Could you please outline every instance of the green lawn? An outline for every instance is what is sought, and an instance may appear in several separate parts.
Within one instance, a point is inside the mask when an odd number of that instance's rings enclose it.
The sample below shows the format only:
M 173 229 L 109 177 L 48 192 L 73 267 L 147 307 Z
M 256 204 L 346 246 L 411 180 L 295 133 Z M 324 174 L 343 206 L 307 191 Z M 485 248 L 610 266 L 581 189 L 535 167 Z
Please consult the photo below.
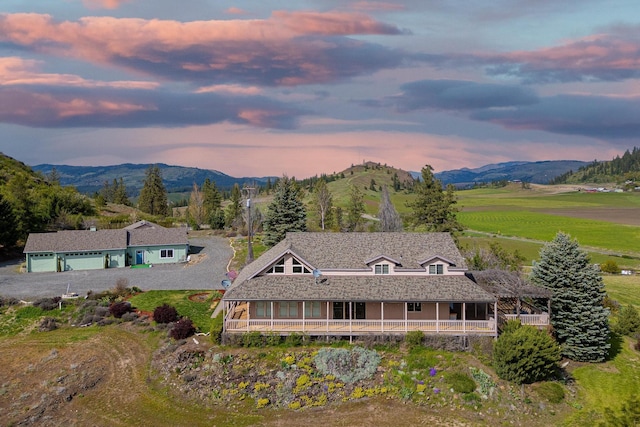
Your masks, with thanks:
M 186 290 L 166 291 L 152 290 L 133 296 L 130 300 L 131 304 L 136 308 L 140 310 L 153 312 L 155 308 L 166 303 L 176 308 L 180 316 L 184 316 L 189 317 L 197 328 L 202 332 L 208 332 L 210 328 L 212 310 L 210 301 L 205 302 L 191 301 L 188 296 L 207 292 L 211 294 L 212 290 Z
M 632 304 L 640 309 L 640 275 L 627 276 L 615 275 L 610 276 L 604 276 L 604 281 L 606 290 L 609 296 L 624 305 Z
M 577 239 L 582 246 L 588 246 L 616 251 L 623 253 L 637 253 L 640 239 L 640 227 L 629 226 L 600 221 L 525 211 L 475 211 L 471 212 L 458 212 L 458 219 L 468 229 L 508 236 L 514 236 L 543 241 L 549 241 L 553 239 L 558 231 L 562 231 Z

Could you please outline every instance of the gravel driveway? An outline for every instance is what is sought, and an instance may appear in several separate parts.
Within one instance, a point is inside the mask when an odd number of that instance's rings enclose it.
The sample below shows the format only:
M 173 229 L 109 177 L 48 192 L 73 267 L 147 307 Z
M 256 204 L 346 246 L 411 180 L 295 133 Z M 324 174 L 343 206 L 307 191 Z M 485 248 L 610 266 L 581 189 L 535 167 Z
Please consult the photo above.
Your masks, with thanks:
M 129 288 L 135 286 L 143 290 L 178 290 L 185 289 L 199 290 L 222 289 L 221 281 L 225 279 L 227 264 L 234 254 L 227 239 L 215 236 L 209 237 L 188 239 L 191 246 L 191 262 L 184 264 L 174 264 L 154 265 L 150 268 L 117 268 L 102 270 L 72 271 L 56 273 L 18 273 L 20 262 L 7 263 L 0 267 L 0 295 L 29 300 L 41 297 L 59 296 L 66 292 L 68 284 L 71 291 L 83 296 L 90 290 L 99 291 L 113 288 L 119 279 L 127 279 Z

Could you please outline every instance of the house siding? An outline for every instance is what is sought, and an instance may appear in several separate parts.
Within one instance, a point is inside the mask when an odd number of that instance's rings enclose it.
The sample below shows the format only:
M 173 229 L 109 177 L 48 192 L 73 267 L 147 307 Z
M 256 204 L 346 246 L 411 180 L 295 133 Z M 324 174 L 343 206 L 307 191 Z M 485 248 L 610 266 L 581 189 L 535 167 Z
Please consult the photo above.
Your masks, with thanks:
M 143 251 L 144 255 L 143 264 L 162 264 L 183 262 L 186 261 L 188 249 L 186 245 L 166 245 L 160 246 L 150 245 L 148 246 L 139 246 L 129 247 L 127 250 L 127 255 L 129 258 L 129 263 L 132 265 L 136 265 L 136 255 L 137 251 Z M 173 257 L 169 258 L 161 258 L 161 252 L 165 250 L 173 250 Z

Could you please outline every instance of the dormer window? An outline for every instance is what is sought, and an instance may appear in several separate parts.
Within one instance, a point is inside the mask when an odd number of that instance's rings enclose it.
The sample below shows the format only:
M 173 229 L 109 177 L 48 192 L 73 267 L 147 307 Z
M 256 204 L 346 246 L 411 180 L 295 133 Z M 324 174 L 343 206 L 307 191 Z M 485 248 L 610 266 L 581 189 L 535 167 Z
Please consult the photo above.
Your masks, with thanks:
M 429 265 L 429 274 L 435 274 L 440 275 L 444 274 L 444 265 L 442 264 L 431 264 L 433 265 Z
M 381 274 L 389 274 L 389 265 L 387 264 L 378 264 L 374 266 L 374 271 L 376 275 Z
M 300 262 L 297 259 L 293 258 L 292 261 L 292 272 L 295 274 L 310 274 L 310 271 Z
M 273 265 L 270 272 L 276 274 L 284 274 L 285 272 L 285 264 L 284 257 L 277 262 L 277 263 Z

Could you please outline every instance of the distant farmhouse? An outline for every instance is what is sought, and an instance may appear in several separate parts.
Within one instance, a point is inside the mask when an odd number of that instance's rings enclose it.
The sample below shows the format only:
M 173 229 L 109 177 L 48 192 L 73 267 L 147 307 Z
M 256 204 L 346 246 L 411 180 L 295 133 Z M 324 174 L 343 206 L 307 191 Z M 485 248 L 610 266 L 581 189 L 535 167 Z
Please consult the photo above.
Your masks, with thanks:
M 548 291 L 532 286 L 513 286 L 512 279 L 486 274 L 473 275 L 467 271 L 466 262 L 448 233 L 287 233 L 286 238 L 243 269 L 223 297 L 224 334 L 239 334 L 250 332 L 285 335 L 303 333 L 312 336 L 348 336 L 388 334 L 402 334 L 419 330 L 426 334 L 497 336 L 499 323 L 517 317 L 524 323 L 542 327 L 549 326 L 549 314 L 527 304 L 523 300 L 541 299 L 548 301 L 551 295 Z
M 148 264 L 178 263 L 186 261 L 189 249 L 186 228 L 166 228 L 147 221 L 140 221 L 123 229 L 111 230 L 68 230 L 51 233 L 33 233 L 28 236 L 24 251 L 26 258 L 26 272 L 59 272 L 77 270 L 90 270 Z

